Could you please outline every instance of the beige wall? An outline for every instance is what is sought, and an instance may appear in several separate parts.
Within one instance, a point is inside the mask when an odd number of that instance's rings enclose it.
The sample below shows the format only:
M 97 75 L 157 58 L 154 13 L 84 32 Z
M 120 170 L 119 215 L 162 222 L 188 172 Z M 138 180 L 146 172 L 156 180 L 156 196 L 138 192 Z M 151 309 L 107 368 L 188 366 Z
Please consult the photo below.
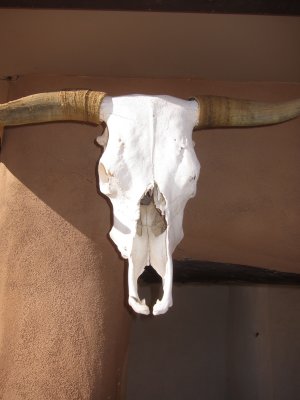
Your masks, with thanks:
M 107 236 L 111 223 L 111 212 L 107 201 L 97 193 L 95 167 L 101 151 L 93 142 L 100 129 L 75 123 L 57 123 L 6 129 L 0 167 L 0 240 L 1 292 L 2 378 L 6 385 L 5 400 L 17 400 L 15 388 L 22 387 L 26 399 L 60 398 L 61 392 L 69 400 L 81 386 L 84 399 L 105 396 L 117 397 L 127 346 L 129 319 L 124 288 L 124 265 Z M 148 397 L 141 392 L 181 394 L 179 375 L 183 374 L 182 390 L 187 390 L 187 398 L 193 398 L 200 393 L 207 393 L 206 399 L 228 398 L 247 399 L 248 387 L 264 399 L 273 391 L 280 400 L 283 392 L 296 389 L 295 370 L 299 356 L 295 333 L 298 327 L 299 291 L 292 289 L 210 286 L 188 287 L 175 289 L 174 308 L 168 315 L 155 319 L 139 319 L 135 322 L 131 348 L 128 400 Z M 178 259 L 187 258 L 244 264 L 299 273 L 300 263 L 299 241 L 300 233 L 299 144 L 299 119 L 279 126 L 242 130 L 220 130 L 195 133 L 196 151 L 202 166 L 197 195 L 188 205 L 184 223 L 185 237 L 173 256 Z M 25 76 L 10 84 L 9 99 L 38 92 L 70 88 L 90 88 L 105 91 L 112 95 L 131 93 L 162 93 L 187 98 L 195 94 L 207 93 L 276 101 L 300 96 L 300 84 L 219 82 L 186 79 L 182 80 L 111 79 L 57 76 Z M 48 397 L 40 390 L 46 384 Z M 257 338 L 252 334 L 263 331 Z M 140 376 L 140 385 L 134 376 Z
M 5 38 L 0 44 L 1 51 L 0 76 L 39 73 L 47 73 L 115 77 L 179 77 L 243 81 L 263 80 L 296 82 L 300 81 L 300 59 L 299 46 L 300 28 L 299 17 L 189 13 L 147 12 L 116 12 L 89 10 L 36 10 L 0 9 L 0 37 Z

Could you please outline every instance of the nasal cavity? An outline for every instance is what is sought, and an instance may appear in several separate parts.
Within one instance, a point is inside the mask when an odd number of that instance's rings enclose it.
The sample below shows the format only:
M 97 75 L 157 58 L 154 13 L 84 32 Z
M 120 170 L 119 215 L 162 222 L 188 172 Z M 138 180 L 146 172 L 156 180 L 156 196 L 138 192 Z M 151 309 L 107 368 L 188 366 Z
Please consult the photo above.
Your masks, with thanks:
M 153 200 L 153 189 L 151 189 L 147 191 L 141 199 L 140 202 L 141 205 L 149 205 Z
M 147 227 L 147 232 L 149 228 L 155 236 L 159 236 L 165 231 L 167 227 L 167 223 L 162 211 L 159 207 L 159 205 L 162 201 L 165 205 L 165 201 L 163 195 L 159 191 L 157 185 L 155 184 L 154 188 L 149 189 L 143 196 L 140 201 L 140 217 L 137 223 L 137 234 L 142 237 L 142 227 L 145 226 Z M 159 197 L 160 201 L 157 201 Z

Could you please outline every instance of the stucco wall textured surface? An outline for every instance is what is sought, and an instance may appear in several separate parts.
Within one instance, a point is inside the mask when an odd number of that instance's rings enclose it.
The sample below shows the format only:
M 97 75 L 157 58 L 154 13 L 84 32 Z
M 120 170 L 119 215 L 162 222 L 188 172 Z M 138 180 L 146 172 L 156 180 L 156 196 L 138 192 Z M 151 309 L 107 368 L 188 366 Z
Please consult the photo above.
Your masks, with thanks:
M 131 317 L 126 306 L 126 291 L 124 287 L 124 264 L 107 235 L 111 226 L 111 210 L 108 201 L 97 192 L 96 165 L 102 150 L 93 143 L 101 128 L 73 123 L 53 123 L 6 129 L 0 161 L 0 396 L 3 400 L 98 399 L 122 399 L 122 379 L 126 358 Z M 196 152 L 202 167 L 198 185 L 197 196 L 188 203 L 184 220 L 185 236 L 173 256 L 178 259 L 187 258 L 244 264 L 286 271 L 300 272 L 300 215 L 299 156 L 300 140 L 298 119 L 279 126 L 250 129 L 235 129 L 198 132 L 194 134 Z M 1 101 L 40 92 L 72 88 L 88 88 L 118 95 L 131 93 L 168 94 L 184 98 L 206 93 L 263 100 L 278 101 L 300 96 L 300 84 L 219 82 L 185 79 L 117 79 L 59 76 L 22 76 L 7 87 L 1 86 Z M 197 302 L 193 310 L 197 314 Z

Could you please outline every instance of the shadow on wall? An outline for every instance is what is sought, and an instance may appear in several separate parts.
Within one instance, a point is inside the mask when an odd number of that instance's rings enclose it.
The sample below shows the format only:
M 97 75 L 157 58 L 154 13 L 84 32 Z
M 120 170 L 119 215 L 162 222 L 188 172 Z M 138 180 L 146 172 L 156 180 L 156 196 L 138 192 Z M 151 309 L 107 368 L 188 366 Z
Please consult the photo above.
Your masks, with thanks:
M 175 285 L 174 292 L 177 304 L 163 316 L 146 318 L 138 315 L 134 322 L 129 351 L 127 400 L 150 400 L 154 399 L 173 400 L 191 399 L 220 400 L 272 400 L 276 399 L 297 400 L 300 389 L 298 374 L 300 362 L 299 318 L 294 317 L 300 313 L 300 292 L 297 288 L 270 286 L 190 285 Z M 148 288 L 143 289 L 143 295 L 149 296 L 152 289 Z
M 98 195 L 96 175 L 96 163 L 101 151 L 93 142 L 99 132 L 99 128 L 73 123 L 62 122 L 9 128 L 6 129 L 2 157 L 2 161 L 11 173 L 39 198 L 60 215 L 88 237 L 96 241 L 104 227 L 107 233 L 110 223 L 109 203 L 103 197 Z M 96 226 L 99 230 L 98 235 L 94 230 Z

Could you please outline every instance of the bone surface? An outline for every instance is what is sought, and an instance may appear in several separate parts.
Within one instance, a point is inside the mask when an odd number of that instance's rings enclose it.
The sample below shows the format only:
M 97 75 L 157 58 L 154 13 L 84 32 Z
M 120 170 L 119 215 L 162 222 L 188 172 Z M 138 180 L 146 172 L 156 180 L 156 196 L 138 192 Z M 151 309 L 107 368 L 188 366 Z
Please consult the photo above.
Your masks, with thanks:
M 172 282 L 173 274 L 172 253 L 183 237 L 182 225 L 184 209 L 188 200 L 195 195 L 200 166 L 195 154 L 192 133 L 198 117 L 198 105 L 196 101 L 188 101 L 168 96 L 155 96 L 131 95 L 118 97 L 105 97 L 101 105 L 100 118 L 107 123 L 106 139 L 99 141 L 105 148 L 99 163 L 99 182 L 101 192 L 110 198 L 113 206 L 114 220 L 110 235 L 124 258 L 128 259 L 128 274 L 129 304 L 138 313 L 149 314 L 150 310 L 145 301 L 139 298 L 137 281 L 146 266 L 151 264 L 161 277 L 163 285 L 163 295 L 153 307 L 153 315 L 164 314 L 172 304 Z

